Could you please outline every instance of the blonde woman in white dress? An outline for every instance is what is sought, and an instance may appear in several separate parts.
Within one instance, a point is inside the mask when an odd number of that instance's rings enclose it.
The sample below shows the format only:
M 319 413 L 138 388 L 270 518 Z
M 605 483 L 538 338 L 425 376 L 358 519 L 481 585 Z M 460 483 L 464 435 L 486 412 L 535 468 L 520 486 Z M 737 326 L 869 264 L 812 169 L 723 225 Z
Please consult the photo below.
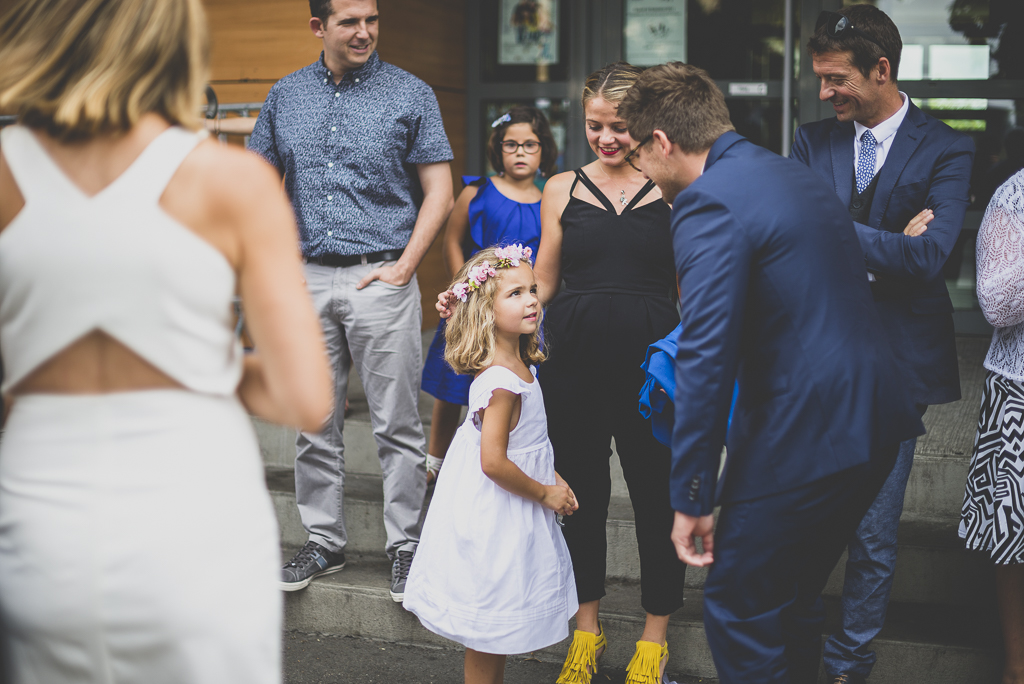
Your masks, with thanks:
M 281 604 L 277 584 L 279 556 L 276 525 L 247 411 L 281 423 L 316 430 L 331 408 L 330 379 L 320 329 L 303 285 L 293 216 L 273 169 L 244 151 L 227 149 L 195 131 L 208 67 L 205 23 L 200 0 L 13 0 L 0 18 L 0 111 L 18 114 L 18 124 L 0 131 L 0 341 L 5 371 L 2 389 L 9 412 L 0 449 L 0 608 L 6 633 L 10 682 L 27 683 L 272 684 L 280 681 Z M 244 356 L 233 332 L 232 299 L 240 293 L 257 353 Z

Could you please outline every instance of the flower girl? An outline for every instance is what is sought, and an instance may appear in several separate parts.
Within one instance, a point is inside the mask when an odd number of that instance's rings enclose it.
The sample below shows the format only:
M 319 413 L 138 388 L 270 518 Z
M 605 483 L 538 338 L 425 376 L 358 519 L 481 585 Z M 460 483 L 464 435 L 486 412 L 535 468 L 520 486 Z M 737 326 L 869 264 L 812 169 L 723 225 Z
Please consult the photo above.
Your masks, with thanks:
M 466 684 L 497 684 L 503 681 L 505 654 L 531 652 L 568 637 L 568 622 L 578 608 L 570 558 L 555 515 L 569 515 L 579 507 L 572 491 L 554 470 L 552 448 L 547 436 L 543 396 L 529 364 L 540 362 L 539 333 L 542 314 L 528 248 L 512 245 L 479 251 L 462 267 L 451 289 L 451 299 L 458 301 L 447 327 L 445 359 L 457 372 L 476 375 L 470 389 L 468 417 L 456 434 L 437 484 L 408 580 L 404 604 L 429 630 L 466 646 L 465 677 Z

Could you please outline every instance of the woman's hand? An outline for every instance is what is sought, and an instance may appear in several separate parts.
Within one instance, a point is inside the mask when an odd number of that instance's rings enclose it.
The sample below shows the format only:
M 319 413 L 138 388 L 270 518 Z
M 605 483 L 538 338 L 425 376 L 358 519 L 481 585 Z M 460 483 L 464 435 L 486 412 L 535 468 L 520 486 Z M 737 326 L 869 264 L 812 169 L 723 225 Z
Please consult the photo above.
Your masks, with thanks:
M 453 313 L 454 307 L 457 300 L 452 291 L 448 290 L 438 294 L 438 300 L 435 306 L 442 319 L 448 319 Z

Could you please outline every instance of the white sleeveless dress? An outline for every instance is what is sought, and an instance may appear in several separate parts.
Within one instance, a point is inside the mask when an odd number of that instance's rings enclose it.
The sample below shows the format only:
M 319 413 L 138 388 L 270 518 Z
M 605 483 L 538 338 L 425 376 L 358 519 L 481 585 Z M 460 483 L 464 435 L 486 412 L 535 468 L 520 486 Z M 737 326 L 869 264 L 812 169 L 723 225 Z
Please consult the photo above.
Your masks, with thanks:
M 553 511 L 501 488 L 484 474 L 481 467 L 480 420 L 477 412 L 487 407 L 495 389 L 504 389 L 521 396 L 521 417 L 509 437 L 508 458 L 529 476 L 543 484 L 555 484 L 554 455 L 547 433 L 543 396 L 538 382 L 526 383 L 509 369 L 495 365 L 480 374 L 470 386 L 468 417 L 455 435 L 436 485 L 406 587 L 404 605 L 429 630 L 480 652 L 502 654 L 528 653 L 558 642 L 568 636 L 568 621 L 579 608 L 569 552 Z
M 10 673 L 15 684 L 229 684 L 280 683 L 281 598 L 277 587 L 279 556 L 276 524 L 251 423 L 235 394 L 241 374 L 241 350 L 233 333 L 234 271 L 218 250 L 161 210 L 158 199 L 180 164 L 202 138 L 176 127 L 158 136 L 123 175 L 94 197 L 85 196 L 58 168 L 28 129 L 13 125 L 0 132 L 0 149 L 26 202 L 21 212 L 0 234 L 0 348 L 5 366 L 5 391 L 85 334 L 101 329 L 186 388 L 93 395 L 22 395 L 15 399 L 0 446 L 0 596 Z

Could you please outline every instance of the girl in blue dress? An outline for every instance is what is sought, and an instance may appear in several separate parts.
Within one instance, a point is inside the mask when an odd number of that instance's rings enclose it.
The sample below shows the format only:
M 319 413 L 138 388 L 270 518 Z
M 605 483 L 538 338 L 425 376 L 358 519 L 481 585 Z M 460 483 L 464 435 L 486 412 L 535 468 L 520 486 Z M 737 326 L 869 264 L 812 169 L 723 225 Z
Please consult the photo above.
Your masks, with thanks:
M 460 194 L 446 226 L 443 245 L 446 264 L 452 274 L 457 273 L 468 258 L 485 247 L 518 243 L 537 252 L 540 239 L 540 191 L 534 182 L 538 171 L 546 176 L 554 169 L 558 152 L 548 121 L 540 110 L 527 106 L 516 106 L 494 121 L 487 149 L 488 159 L 498 175 L 490 177 L 463 176 L 466 186 Z M 428 483 L 435 478 L 458 426 L 462 407 L 467 405 L 472 375 L 456 375 L 444 360 L 445 342 L 445 321 L 441 320 L 428 352 L 422 378 L 422 389 L 435 397 L 427 456 Z

